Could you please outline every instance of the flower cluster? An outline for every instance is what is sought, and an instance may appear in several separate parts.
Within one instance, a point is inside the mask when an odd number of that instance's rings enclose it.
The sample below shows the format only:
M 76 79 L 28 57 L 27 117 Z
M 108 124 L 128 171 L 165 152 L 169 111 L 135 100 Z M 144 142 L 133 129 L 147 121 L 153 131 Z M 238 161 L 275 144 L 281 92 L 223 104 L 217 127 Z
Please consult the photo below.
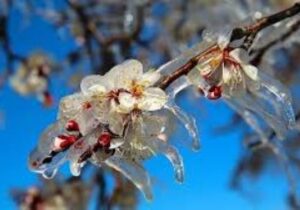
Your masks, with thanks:
M 187 129 L 192 137 L 192 143 L 193 149 L 199 149 L 198 134 L 194 120 L 181 111 L 174 103 L 175 92 L 171 90 L 165 91 L 155 86 L 162 76 L 156 71 L 150 71 L 143 73 L 143 67 L 141 63 L 135 60 L 129 60 L 111 69 L 105 76 L 96 75 L 88 76 L 81 81 L 81 92 L 65 97 L 61 100 L 57 122 L 52 125 L 42 134 L 39 144 L 30 157 L 30 168 L 34 171 L 41 173 L 46 177 L 51 178 L 56 174 L 58 167 L 68 160 L 70 164 L 70 169 L 73 175 L 78 176 L 82 168 L 88 161 L 100 166 L 105 165 L 113 168 L 122 173 L 136 185 L 144 194 L 147 199 L 151 199 L 150 178 L 141 165 L 142 161 L 151 157 L 156 154 L 163 154 L 168 158 L 174 167 L 176 180 L 182 183 L 184 176 L 183 161 L 176 148 L 170 144 L 170 114 L 177 116 Z
M 10 79 L 10 84 L 19 94 L 24 95 L 30 95 L 32 94 L 38 97 L 39 100 L 46 106 L 52 105 L 52 97 L 49 92 L 48 88 L 49 84 L 48 83 L 49 75 L 51 72 L 51 63 L 45 55 L 41 54 L 34 54 L 21 64 L 19 68 L 15 73 Z

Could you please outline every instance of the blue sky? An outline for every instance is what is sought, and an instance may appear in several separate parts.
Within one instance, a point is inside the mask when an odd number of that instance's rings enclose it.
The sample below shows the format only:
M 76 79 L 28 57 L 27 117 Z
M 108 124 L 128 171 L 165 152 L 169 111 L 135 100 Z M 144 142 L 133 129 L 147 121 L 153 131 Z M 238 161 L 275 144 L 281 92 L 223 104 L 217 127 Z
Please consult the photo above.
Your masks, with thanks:
M 216 134 L 213 129 L 218 125 L 223 125 L 229 122 L 232 113 L 223 102 L 208 102 L 198 99 L 191 100 L 188 96 L 182 96 L 179 102 L 189 113 L 198 118 L 198 126 L 201 133 L 202 149 L 197 153 L 191 152 L 182 145 L 181 149 L 185 162 L 186 179 L 184 184 L 180 185 L 175 182 L 172 169 L 167 160 L 162 157 L 156 157 L 145 164 L 153 178 L 154 188 L 154 201 L 149 203 L 140 198 L 140 209 L 180 210 L 184 209 L 195 210 L 242 210 L 254 209 L 261 210 L 284 210 L 284 194 L 286 190 L 286 183 L 282 176 L 270 173 L 265 175 L 256 183 L 248 184 L 255 197 L 250 200 L 245 198 L 240 194 L 229 189 L 230 176 L 238 157 L 243 151 L 241 143 L 241 127 L 233 127 L 229 133 L 223 134 Z M 56 116 L 58 98 L 68 93 L 68 89 L 60 88 L 64 78 L 59 78 L 51 84 L 57 101 L 55 106 L 49 109 L 45 109 L 33 98 L 25 98 L 18 95 L 6 85 L 0 92 L 0 109 L 4 112 L 5 118 L 4 124 L 0 129 L 1 152 L 0 159 L 1 170 L 0 177 L 2 181 L 0 185 L 0 208 L 7 210 L 16 208 L 8 192 L 13 188 L 25 188 L 37 182 L 37 177 L 27 169 L 27 156 L 36 143 L 40 133 L 47 125 L 55 120 Z M 15 49 L 18 53 L 25 54 L 37 47 L 53 53 L 53 57 L 60 58 L 74 45 L 69 42 L 60 40 L 52 32 L 52 27 L 37 19 L 25 29 L 20 30 L 18 24 L 14 24 L 11 30 L 15 32 L 12 36 Z M 17 23 L 20 17 L 16 14 L 13 21 Z M 4 58 L 0 58 L 1 63 Z

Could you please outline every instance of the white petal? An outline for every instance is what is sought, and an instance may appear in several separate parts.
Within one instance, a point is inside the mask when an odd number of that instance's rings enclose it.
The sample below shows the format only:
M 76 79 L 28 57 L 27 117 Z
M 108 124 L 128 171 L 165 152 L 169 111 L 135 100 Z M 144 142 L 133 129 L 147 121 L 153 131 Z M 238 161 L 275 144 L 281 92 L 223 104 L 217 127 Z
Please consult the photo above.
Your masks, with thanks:
M 154 84 L 160 79 L 161 75 L 161 74 L 155 71 L 149 71 L 145 73 L 144 73 L 141 80 L 141 84 L 142 84 L 146 87 L 152 86 Z
M 242 67 L 246 75 L 251 79 L 255 81 L 258 79 L 258 70 L 255 66 L 251 65 L 243 65 Z
M 249 63 L 250 59 L 250 58 L 247 51 L 241 48 L 237 48 L 233 50 L 228 54 L 233 58 L 239 63 Z
M 131 84 L 132 84 L 132 81 L 139 81 L 141 78 L 143 74 L 143 67 L 141 63 L 137 60 L 135 60 L 131 59 L 133 60 L 128 60 L 121 64 L 115 67 L 111 70 L 113 73 L 109 75 L 109 80 L 112 76 L 114 77 L 110 79 L 114 79 L 115 87 L 118 88 L 122 88 L 129 89 Z
M 112 85 L 110 81 L 103 76 L 97 75 L 89 75 L 91 76 L 86 76 L 81 82 L 80 87 L 83 94 L 88 95 L 92 92 L 104 92 L 108 89 L 110 89 Z
M 222 80 L 223 78 L 223 83 L 229 83 L 232 79 L 232 75 L 233 71 L 230 70 L 232 69 L 230 69 L 226 66 L 224 66 L 223 69 Z
M 58 117 L 59 119 L 64 118 L 69 118 L 67 119 L 74 118 L 77 114 L 82 108 L 83 103 L 86 102 L 86 98 L 83 94 L 79 93 L 76 93 L 65 97 L 61 99 L 59 107 L 59 112 Z
M 90 93 L 92 95 L 103 95 L 107 92 L 107 88 L 106 90 L 105 86 L 98 84 L 96 84 L 92 86 L 88 89 L 87 93 Z
M 168 98 L 166 94 L 162 89 L 158 88 L 147 88 L 144 92 L 142 97 L 139 99 L 138 100 L 138 108 L 142 110 L 149 111 L 153 111 L 161 109 L 166 103 Z
M 120 113 L 128 113 L 132 111 L 135 107 L 137 101 L 136 100 L 131 94 L 127 93 L 121 93 L 119 96 L 119 103 L 120 103 L 118 107 L 117 105 L 117 109 L 116 111 Z

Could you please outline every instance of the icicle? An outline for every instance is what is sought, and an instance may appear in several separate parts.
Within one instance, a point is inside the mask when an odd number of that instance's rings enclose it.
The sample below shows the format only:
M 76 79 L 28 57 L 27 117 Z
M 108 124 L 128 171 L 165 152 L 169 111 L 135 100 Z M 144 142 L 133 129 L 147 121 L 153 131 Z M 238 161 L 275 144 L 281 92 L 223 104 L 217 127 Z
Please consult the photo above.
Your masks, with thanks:
M 152 194 L 150 177 L 149 176 L 142 166 L 135 162 L 123 159 L 122 158 L 122 157 L 113 156 L 109 158 L 104 162 L 109 166 L 118 171 L 134 183 L 137 188 L 140 189 L 146 199 L 150 201 L 153 197 Z
M 292 129 L 295 125 L 295 116 L 292 105 L 292 101 L 289 90 L 282 84 L 278 81 L 273 78 L 262 72 L 259 72 L 260 82 L 261 80 L 261 86 L 257 93 L 259 94 L 267 100 L 273 101 L 274 106 L 275 106 L 277 113 L 277 114 L 284 122 L 287 127 L 287 128 Z
M 54 177 L 57 173 L 58 169 L 56 168 L 49 168 L 51 169 L 46 169 L 42 174 L 42 176 L 46 179 L 50 179 L 54 178 Z
M 178 93 L 191 85 L 191 84 L 187 77 L 183 76 L 184 77 L 181 77 L 170 85 L 167 90 L 167 93 L 169 97 L 169 101 L 168 102 L 165 106 L 165 108 L 173 113 L 183 124 L 188 131 L 193 140 L 192 144 L 192 148 L 196 151 L 200 149 L 200 146 L 198 130 L 196 124 L 195 119 L 189 116 L 181 110 L 181 108 L 176 105 L 175 102 L 175 98 Z
M 198 151 L 200 148 L 200 138 L 198 132 L 198 130 L 196 124 L 195 119 L 189 116 L 183 111 L 182 111 L 180 107 L 177 106 L 174 102 L 170 101 L 165 105 L 165 108 L 172 112 L 183 124 L 184 126 L 187 130 L 189 134 L 192 138 L 192 149 L 196 151 Z
M 264 119 L 269 126 L 275 131 L 278 138 L 283 139 L 286 134 L 287 130 L 287 129 L 285 125 L 280 118 L 279 118 L 275 115 L 269 112 L 270 106 L 271 105 L 265 105 L 261 99 L 249 92 L 247 92 L 243 95 L 241 96 L 237 96 L 233 99 L 236 101 L 245 109 L 251 110 L 251 111 Z
M 56 174 L 57 170 L 66 160 L 66 154 L 62 152 L 53 156 L 53 154 L 51 157 L 51 154 L 42 152 L 37 149 L 36 149 L 31 152 L 31 153 L 29 157 L 29 166 L 30 170 L 34 171 L 34 172 L 42 174 L 44 177 L 51 178 Z
M 79 176 L 81 174 L 81 170 L 85 163 L 86 162 L 80 163 L 78 163 L 74 161 L 70 163 L 69 167 L 72 175 L 75 176 Z
M 257 117 L 254 113 L 241 105 L 236 99 L 232 98 L 229 98 L 225 99 L 226 103 L 240 115 L 246 122 L 259 136 L 262 142 L 266 142 L 268 141 L 268 137 L 265 132 L 261 127 L 259 124 Z
M 171 163 L 174 169 L 175 174 L 175 178 L 179 183 L 183 183 L 184 179 L 184 165 L 183 160 L 181 156 L 176 148 L 167 144 L 161 140 L 159 139 L 155 140 L 151 140 L 151 144 L 156 153 L 161 153 L 167 157 Z
M 175 81 L 168 87 L 166 91 L 168 95 L 171 99 L 175 100 L 176 95 L 183 90 L 192 85 L 188 78 L 185 76 L 183 76 L 179 78 Z

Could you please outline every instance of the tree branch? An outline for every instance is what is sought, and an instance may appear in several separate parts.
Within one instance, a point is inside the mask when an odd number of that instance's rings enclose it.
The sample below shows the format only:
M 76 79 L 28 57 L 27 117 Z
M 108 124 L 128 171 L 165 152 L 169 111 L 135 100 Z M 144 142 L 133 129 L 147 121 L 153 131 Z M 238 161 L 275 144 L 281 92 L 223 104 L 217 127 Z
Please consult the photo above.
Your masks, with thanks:
M 246 26 L 233 29 L 231 37 L 231 41 L 232 41 L 246 37 L 246 40 L 251 41 L 251 45 L 253 40 L 258 32 L 270 26 L 300 13 L 300 3 L 298 2 L 293 5 L 292 7 L 269 16 L 264 17 L 251 24 Z M 201 59 L 216 46 L 211 46 L 205 51 L 198 54 L 190 59 L 189 61 L 169 75 L 162 79 L 158 85 L 159 88 L 165 89 L 172 83 L 183 75 L 187 75 L 198 63 L 200 59 Z M 248 43 L 248 45 L 242 47 L 250 47 Z
M 262 18 L 258 20 L 253 24 L 248 25 L 243 27 L 235 28 L 232 33 L 231 40 L 231 41 L 243 38 L 252 34 L 256 34 L 260 32 L 262 30 L 272 25 L 282 21 L 286 19 L 296 15 L 300 13 L 300 2 L 297 2 L 291 7 L 277 13 Z

